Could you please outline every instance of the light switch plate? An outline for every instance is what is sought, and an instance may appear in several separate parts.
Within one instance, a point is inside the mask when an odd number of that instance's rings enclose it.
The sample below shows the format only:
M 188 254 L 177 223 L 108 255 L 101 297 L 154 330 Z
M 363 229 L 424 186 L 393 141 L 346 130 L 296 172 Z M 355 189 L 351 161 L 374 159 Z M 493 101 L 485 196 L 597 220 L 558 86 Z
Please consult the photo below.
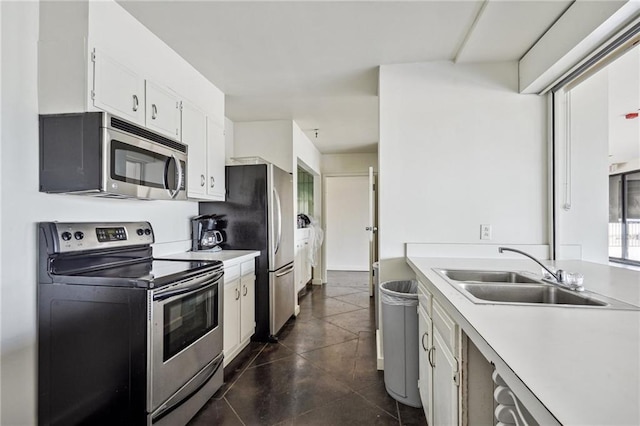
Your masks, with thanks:
M 492 234 L 491 225 L 489 224 L 481 224 L 480 227 L 480 239 L 483 240 L 491 240 L 491 232 Z

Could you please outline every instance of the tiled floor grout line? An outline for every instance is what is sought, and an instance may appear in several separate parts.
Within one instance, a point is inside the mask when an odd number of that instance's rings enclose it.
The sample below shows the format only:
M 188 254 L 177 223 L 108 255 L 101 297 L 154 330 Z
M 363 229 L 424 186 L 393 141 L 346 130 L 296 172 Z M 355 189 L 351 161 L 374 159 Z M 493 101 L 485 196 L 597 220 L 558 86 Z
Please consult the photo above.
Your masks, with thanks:
M 425 417 L 413 411 L 401 409 L 398 402 L 390 397 L 386 391 L 381 372 L 375 368 L 375 351 L 372 341 L 375 331 L 372 303 L 364 307 L 366 298 L 362 293 L 369 293 L 366 284 L 351 285 L 333 282 L 322 287 L 312 289 L 299 301 L 304 313 L 302 320 L 291 320 L 282 331 L 279 342 L 273 344 L 253 342 L 249 353 L 231 374 L 230 380 L 216 404 L 210 406 L 210 414 L 203 416 L 201 425 L 230 424 L 273 426 L 277 425 L 323 424 L 338 426 L 361 422 L 402 425 Z M 263 372 L 268 378 L 275 371 L 284 373 L 285 381 L 261 380 Z M 313 315 L 314 307 L 317 312 L 352 308 L 354 309 L 319 317 Z M 344 288 L 347 293 L 330 296 L 324 294 L 331 288 Z M 351 283 L 367 280 L 354 279 L 346 272 L 337 277 Z M 273 388 L 282 393 L 283 404 L 275 402 Z M 281 387 L 290 381 L 298 394 Z M 327 390 L 318 395 L 313 389 Z M 330 344 L 327 342 L 347 338 Z M 280 416 L 291 416 L 279 420 Z
M 221 398 L 223 399 L 232 411 L 236 416 L 238 420 L 242 423 L 243 426 L 247 426 L 246 425 L 235 409 L 231 404 L 226 398 L 226 397 Z
M 240 373 L 235 376 L 232 382 L 227 387 L 224 392 L 220 397 L 219 399 L 222 399 L 226 397 L 226 395 L 233 386 L 247 370 L 248 370 L 252 363 L 259 355 L 263 352 L 267 345 L 267 343 L 264 343 L 261 348 L 254 357 L 252 357 L 245 367 L 240 371 Z M 230 402 L 229 405 L 231 405 Z

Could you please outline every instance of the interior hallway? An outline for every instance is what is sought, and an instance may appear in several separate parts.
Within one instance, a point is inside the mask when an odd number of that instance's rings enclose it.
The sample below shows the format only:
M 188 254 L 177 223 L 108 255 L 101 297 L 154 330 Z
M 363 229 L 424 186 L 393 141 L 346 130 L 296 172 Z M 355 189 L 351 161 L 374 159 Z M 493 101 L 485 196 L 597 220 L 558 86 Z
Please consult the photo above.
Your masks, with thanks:
M 226 379 L 225 384 L 189 424 L 193 426 L 200 425 L 420 425 L 426 425 L 423 410 L 399 404 L 386 393 L 382 371 L 376 371 L 374 300 L 368 296 L 368 272 L 348 272 L 328 271 L 328 284 L 321 286 L 308 286 L 308 293 L 300 299 L 301 315 L 285 324 L 277 344 L 252 343 Z

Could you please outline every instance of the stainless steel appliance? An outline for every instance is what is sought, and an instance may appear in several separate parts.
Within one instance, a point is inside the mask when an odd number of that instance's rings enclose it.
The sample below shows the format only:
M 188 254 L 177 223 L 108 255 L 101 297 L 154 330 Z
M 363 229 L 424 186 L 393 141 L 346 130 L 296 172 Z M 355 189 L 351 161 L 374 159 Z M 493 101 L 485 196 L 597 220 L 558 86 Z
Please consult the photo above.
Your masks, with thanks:
M 270 163 L 262 162 L 258 164 L 246 164 L 230 165 L 226 167 L 226 179 L 227 193 L 225 202 L 212 202 L 200 203 L 200 215 L 224 215 L 226 223 L 223 229 L 226 241 L 220 245 L 223 249 L 252 250 L 259 250 L 260 254 L 256 262 L 256 332 L 253 339 L 260 341 L 273 340 L 286 321 L 294 314 L 295 307 L 294 262 L 294 236 L 295 220 L 293 194 L 293 179 L 290 174 Z
M 217 251 L 221 250 L 219 245 L 225 241 L 224 234 L 224 227 L 227 222 L 216 215 L 199 215 L 191 219 L 192 231 L 192 251 L 201 251 L 205 250 L 212 251 Z
M 71 193 L 116 198 L 162 199 L 186 199 L 186 190 L 187 146 L 109 114 L 100 112 L 40 115 L 40 191 L 51 193 Z
M 45 222 L 39 224 L 38 349 L 38 418 L 40 424 L 127 424 L 168 425 L 185 424 L 213 395 L 223 382 L 222 360 L 223 267 L 220 261 L 178 261 L 153 259 L 151 244 L 154 240 L 152 228 L 148 222 L 116 223 L 67 223 Z

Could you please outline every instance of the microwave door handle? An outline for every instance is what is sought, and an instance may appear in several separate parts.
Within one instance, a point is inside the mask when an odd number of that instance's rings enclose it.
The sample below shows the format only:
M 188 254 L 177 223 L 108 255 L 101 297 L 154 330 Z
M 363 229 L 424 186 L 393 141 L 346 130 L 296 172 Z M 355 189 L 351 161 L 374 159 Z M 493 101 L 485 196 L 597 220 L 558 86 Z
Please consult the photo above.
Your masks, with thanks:
M 177 187 L 174 194 L 173 193 L 172 198 L 176 197 L 180 191 L 184 183 L 184 175 L 181 163 L 179 159 L 174 155 L 173 156 L 176 166 L 176 171 L 178 175 L 178 180 Z
M 165 188 L 168 192 L 171 198 L 175 198 L 178 194 L 183 184 L 182 167 L 179 160 L 176 156 L 172 154 L 170 158 L 168 158 L 165 164 L 164 183 Z M 172 158 L 175 163 L 175 166 L 178 177 L 178 181 L 177 186 L 175 190 L 170 190 L 168 171 L 169 167 Z
M 278 191 L 274 188 L 273 190 L 274 198 L 276 202 L 277 212 L 277 219 L 276 217 L 278 229 L 277 233 L 276 246 L 274 252 L 274 254 L 278 252 L 281 244 L 282 230 L 282 216 L 281 203 Z

